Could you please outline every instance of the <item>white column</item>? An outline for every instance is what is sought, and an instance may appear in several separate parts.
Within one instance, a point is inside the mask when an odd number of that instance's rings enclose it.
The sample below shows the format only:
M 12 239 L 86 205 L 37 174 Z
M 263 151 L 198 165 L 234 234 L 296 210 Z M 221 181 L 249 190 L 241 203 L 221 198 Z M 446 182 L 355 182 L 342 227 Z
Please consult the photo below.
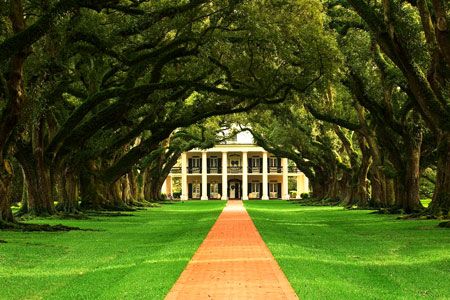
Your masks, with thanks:
M 166 194 L 167 196 L 167 182 L 168 178 L 166 178 L 161 188 L 161 194 Z
M 170 195 L 173 199 L 173 178 L 171 175 L 168 180 L 169 187 L 168 190 L 168 195 Z
M 309 178 L 307 177 L 303 174 L 304 178 L 304 189 L 303 187 L 304 193 L 308 193 L 310 192 L 309 187 Z
M 202 153 L 202 189 L 201 200 L 208 200 L 207 189 L 207 153 L 208 152 L 204 151 Z
M 289 199 L 288 180 L 288 159 L 283 157 L 281 161 L 282 165 L 282 199 L 288 200 Z
M 243 168 L 242 177 L 242 192 L 243 190 L 242 200 L 248 200 L 248 163 L 247 152 L 244 151 L 242 157 L 243 162 L 242 164 Z
M 172 196 L 172 176 L 167 176 L 163 184 L 161 189 L 161 193 L 166 195 L 167 197 Z
M 228 168 L 227 156 L 227 152 L 223 152 L 222 155 L 222 200 L 228 200 L 228 196 L 227 192 L 228 188 L 228 180 L 227 176 Z
M 180 195 L 181 200 L 188 200 L 188 192 L 187 173 L 187 155 L 186 153 L 182 153 L 181 158 L 181 166 L 182 182 L 181 187 L 182 191 L 181 197 Z
M 263 152 L 263 162 L 262 187 L 262 200 L 269 200 L 268 191 L 268 154 L 267 152 Z
M 303 193 L 304 187 L 304 175 L 303 173 L 299 173 L 301 174 L 297 175 L 297 192 L 296 199 L 301 199 L 301 193 Z

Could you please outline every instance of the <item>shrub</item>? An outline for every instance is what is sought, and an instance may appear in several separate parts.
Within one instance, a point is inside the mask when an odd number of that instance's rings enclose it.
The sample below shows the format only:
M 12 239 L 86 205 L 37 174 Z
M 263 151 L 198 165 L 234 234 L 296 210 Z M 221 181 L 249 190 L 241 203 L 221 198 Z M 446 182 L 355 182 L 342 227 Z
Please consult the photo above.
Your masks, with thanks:
M 310 198 L 310 193 L 301 193 L 301 199 L 306 199 Z

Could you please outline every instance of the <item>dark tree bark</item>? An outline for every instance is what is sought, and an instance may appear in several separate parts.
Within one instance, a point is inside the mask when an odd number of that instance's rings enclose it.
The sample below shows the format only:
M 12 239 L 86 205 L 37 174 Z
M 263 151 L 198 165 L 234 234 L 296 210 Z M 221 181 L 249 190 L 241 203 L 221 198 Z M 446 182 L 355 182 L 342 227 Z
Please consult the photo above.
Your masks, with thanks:
M 147 175 L 145 185 L 144 191 L 145 199 L 148 201 L 159 201 L 164 200 L 161 191 L 164 182 L 164 178 L 163 178 L 159 176 L 152 176 Z
M 431 205 L 432 211 L 447 211 L 449 206 L 450 185 L 448 178 L 450 167 L 447 148 L 449 143 L 450 129 L 450 111 L 445 99 L 447 93 L 445 85 L 439 83 L 449 79 L 449 71 L 443 72 L 441 70 L 448 70 L 450 66 L 450 39 L 447 14 L 447 4 L 442 0 L 434 0 L 430 2 L 418 0 L 417 3 L 425 35 L 429 48 L 429 52 L 432 61 L 426 77 L 425 73 L 407 50 L 406 41 L 398 36 L 396 30 L 395 18 L 382 19 L 378 12 L 366 2 L 361 0 L 349 0 L 349 2 L 374 34 L 381 49 L 397 66 L 407 80 L 415 107 L 420 114 L 431 131 L 439 138 L 440 142 L 437 170 L 439 182 L 436 188 L 435 203 Z M 434 9 L 435 17 L 431 17 L 429 5 Z
M 405 171 L 405 180 L 404 184 L 405 192 L 404 196 L 402 200 L 401 207 L 405 212 L 410 213 L 422 209 L 422 206 L 420 202 L 419 190 L 420 168 L 420 161 L 422 138 L 422 132 L 417 132 L 415 136 L 408 142 L 406 146 L 407 150 L 407 159 Z
M 8 154 L 7 144 L 11 134 L 19 119 L 25 98 L 24 96 L 23 71 L 25 61 L 29 54 L 29 48 L 25 47 L 11 56 L 7 77 L 8 101 L 6 106 L 0 119 L 0 217 L 0 221 L 7 222 L 11 222 L 14 220 L 10 206 L 10 197 L 12 181 L 12 174 L 8 167 L 11 167 L 9 162 L 4 159 Z M 26 28 L 23 11 L 22 0 L 12 0 L 10 3 L 10 13 L 9 18 L 13 28 L 14 33 L 18 34 Z
M 112 183 L 106 182 L 100 177 L 98 175 L 99 163 L 93 160 L 89 160 L 80 173 L 80 195 L 81 203 L 80 207 L 83 209 L 102 210 L 128 210 L 130 209 L 127 204 L 129 201 L 129 195 L 128 191 L 129 187 L 125 186 L 128 184 L 126 178 L 120 178 Z
M 6 171 L 8 168 L 7 166 L 4 170 L 0 170 L 0 228 L 3 223 L 14 223 L 14 218 L 12 213 L 10 200 L 11 186 L 13 178 L 11 177 L 14 175 Z
M 450 211 L 450 134 L 449 134 L 441 137 L 441 138 L 438 144 L 438 155 L 437 168 L 436 183 L 432 201 L 430 205 L 431 211 L 437 214 L 449 215 Z
M 96 163 L 92 160 L 86 162 L 86 164 L 80 171 L 80 186 L 81 208 L 84 209 L 92 209 L 97 210 L 101 209 L 106 201 L 104 197 L 100 192 L 100 186 L 104 184 L 98 179 L 94 175 L 97 170 Z
M 362 208 L 366 208 L 371 206 L 369 202 L 368 179 L 368 173 L 372 163 L 372 158 L 369 151 L 364 138 L 360 135 L 358 135 L 359 144 L 362 154 L 361 158 L 361 162 L 357 173 L 356 174 L 356 181 L 354 185 L 356 191 L 353 196 L 353 201 L 358 207 Z
M 16 154 L 16 156 L 24 171 L 28 193 L 28 213 L 33 215 L 42 216 L 52 215 L 56 212 L 53 204 L 52 193 L 52 187 L 50 181 L 50 170 L 44 159 L 41 146 L 33 150 L 31 145 L 20 145 Z
M 67 168 L 65 168 L 61 173 L 59 179 L 59 184 L 60 194 L 59 203 L 57 209 L 65 213 L 70 214 L 78 213 L 79 211 L 78 199 L 77 190 L 77 176 L 75 176 L 74 172 Z
M 364 138 L 361 133 L 361 129 L 357 131 L 358 142 L 361 153 L 361 162 L 358 161 L 358 154 L 353 149 L 351 142 L 339 127 L 334 126 L 335 131 L 342 143 L 350 159 L 350 171 L 344 171 L 344 177 L 340 180 L 344 182 L 343 189 L 347 189 L 342 193 L 341 200 L 345 206 L 352 207 L 354 204 L 360 208 L 366 208 L 369 206 L 368 181 L 367 177 L 371 162 L 371 155 Z
M 132 204 L 138 202 L 139 202 L 140 198 L 139 191 L 138 177 L 139 177 L 135 168 L 133 168 L 128 175 L 130 192 L 130 197 L 132 201 L 133 202 L 129 204 Z

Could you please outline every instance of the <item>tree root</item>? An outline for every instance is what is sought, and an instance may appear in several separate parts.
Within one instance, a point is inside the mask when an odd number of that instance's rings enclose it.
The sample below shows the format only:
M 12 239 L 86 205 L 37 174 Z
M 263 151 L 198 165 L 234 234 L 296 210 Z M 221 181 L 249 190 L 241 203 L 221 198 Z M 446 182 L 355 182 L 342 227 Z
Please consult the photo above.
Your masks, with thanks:
M 160 205 L 158 203 L 154 202 L 150 202 L 146 200 L 143 200 L 139 201 L 134 201 L 131 205 L 134 207 L 140 208 L 153 207 L 160 207 Z M 164 201 L 160 203 L 165 203 Z
M 434 219 L 441 220 L 445 220 L 449 218 L 449 215 L 444 215 L 440 212 L 433 211 L 429 209 L 424 209 L 424 210 L 417 212 L 416 212 L 409 214 L 405 214 L 401 216 L 400 216 L 396 219 L 409 220 L 427 220 Z

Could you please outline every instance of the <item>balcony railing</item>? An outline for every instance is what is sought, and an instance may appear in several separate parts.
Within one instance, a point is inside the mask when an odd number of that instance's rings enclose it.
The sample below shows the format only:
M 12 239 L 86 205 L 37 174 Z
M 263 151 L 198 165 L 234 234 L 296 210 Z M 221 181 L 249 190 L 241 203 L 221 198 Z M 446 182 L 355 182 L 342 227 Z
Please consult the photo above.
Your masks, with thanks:
M 242 171 L 242 167 L 240 166 L 230 166 L 232 167 L 228 167 L 228 173 L 241 173 Z
M 282 167 L 280 166 L 271 166 L 273 167 L 268 167 L 268 173 L 281 173 L 282 171 Z M 249 167 L 248 169 L 248 173 L 259 173 L 257 174 L 263 173 L 262 167 Z
M 211 167 L 207 169 L 207 174 L 222 174 L 222 167 Z M 226 169 L 228 169 L 228 173 L 242 173 L 243 168 L 240 166 L 230 166 Z M 202 168 L 198 167 L 188 167 L 187 170 L 188 174 L 202 174 Z M 282 173 L 282 167 L 280 166 L 268 167 L 268 174 L 278 173 Z M 262 167 L 248 167 L 248 173 L 255 174 L 262 174 Z M 295 166 L 288 166 L 288 173 L 298 173 L 301 171 Z M 182 167 L 173 167 L 170 173 L 177 174 L 182 174 Z
M 288 168 L 288 172 L 291 173 L 297 173 L 301 171 L 295 166 L 289 166 Z
M 221 174 L 222 172 L 222 168 L 220 167 L 211 167 L 207 169 L 207 173 L 210 174 Z
M 269 168 L 269 173 L 281 173 L 282 171 L 282 167 L 280 166 L 272 166 L 270 167 Z
M 180 167 L 174 167 L 171 169 L 171 173 L 176 174 L 181 174 L 182 172 L 182 168 Z
M 189 174 L 201 174 L 201 168 L 199 167 L 188 167 L 187 170 Z
M 248 173 L 262 173 L 262 167 L 254 166 L 253 167 L 251 166 L 249 167 L 248 168 Z

